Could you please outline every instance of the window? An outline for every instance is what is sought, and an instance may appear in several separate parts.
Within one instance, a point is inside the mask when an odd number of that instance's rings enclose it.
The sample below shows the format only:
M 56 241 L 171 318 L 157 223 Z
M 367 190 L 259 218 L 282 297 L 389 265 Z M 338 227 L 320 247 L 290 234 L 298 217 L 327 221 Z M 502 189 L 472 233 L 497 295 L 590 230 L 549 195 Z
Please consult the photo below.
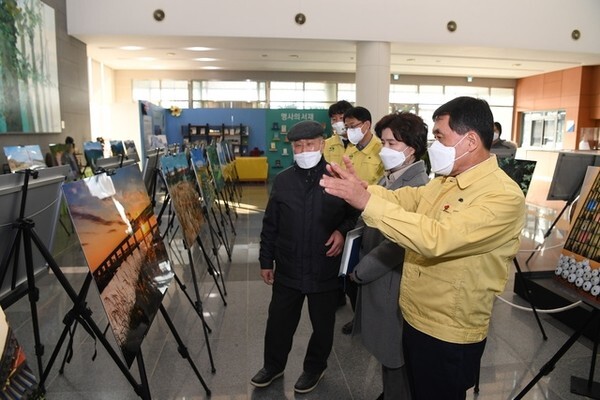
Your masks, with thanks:
M 565 127 L 565 122 L 566 112 L 563 110 L 555 110 L 551 111 L 545 111 L 525 112 L 521 114 L 522 126 L 522 146 L 527 147 L 534 147 L 552 149 L 562 149 L 563 145 L 563 135 Z
M 270 82 L 269 97 L 270 108 L 322 109 L 326 109 L 331 104 L 337 101 L 337 89 L 335 83 L 319 82 Z
M 143 100 L 148 101 L 165 108 L 175 105 L 184 108 L 188 108 L 189 102 L 188 80 L 134 80 L 132 84 L 132 96 L 133 100 Z
M 433 126 L 432 115 L 439 106 L 452 99 L 461 96 L 469 96 L 487 100 L 494 115 L 494 120 L 500 122 L 503 127 L 503 139 L 510 140 L 512 131 L 512 118 L 514 98 L 514 88 L 498 88 L 467 86 L 421 85 L 412 85 L 390 84 L 390 112 L 403 111 L 413 112 L 419 115 L 430 128 L 428 138 L 432 141 L 431 127 Z

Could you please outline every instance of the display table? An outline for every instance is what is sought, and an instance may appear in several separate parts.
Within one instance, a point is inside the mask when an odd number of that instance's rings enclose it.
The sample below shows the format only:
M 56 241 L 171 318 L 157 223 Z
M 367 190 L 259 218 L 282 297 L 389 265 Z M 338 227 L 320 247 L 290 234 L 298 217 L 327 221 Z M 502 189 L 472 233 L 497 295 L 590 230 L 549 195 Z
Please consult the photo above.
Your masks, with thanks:
M 240 182 L 266 182 L 268 178 L 268 166 L 267 157 L 237 157 L 235 160 L 235 166 Z

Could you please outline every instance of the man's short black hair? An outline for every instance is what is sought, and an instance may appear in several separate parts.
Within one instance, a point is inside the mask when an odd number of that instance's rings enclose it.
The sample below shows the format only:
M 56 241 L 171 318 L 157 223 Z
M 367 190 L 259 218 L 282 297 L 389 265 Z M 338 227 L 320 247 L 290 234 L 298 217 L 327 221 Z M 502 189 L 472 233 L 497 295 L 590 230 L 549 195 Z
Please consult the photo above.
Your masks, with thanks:
M 358 106 L 352 108 L 348 110 L 344 113 L 344 120 L 347 118 L 354 118 L 359 121 L 363 122 L 367 121 L 372 122 L 372 119 L 371 114 L 369 110 L 363 107 Z
M 74 139 L 72 137 L 68 136 L 67 136 L 65 140 L 65 144 L 74 144 Z
M 331 105 L 328 110 L 328 114 L 330 118 L 337 114 L 343 114 L 352 107 L 352 104 L 345 100 L 341 100 Z
M 470 131 L 476 132 L 480 138 L 485 148 L 490 150 L 493 139 L 493 127 L 494 121 L 492 112 L 487 102 L 484 100 L 466 96 L 462 96 L 454 99 L 442 105 L 434 112 L 433 117 L 434 121 L 443 116 L 449 115 L 449 127 L 458 134 L 463 135 Z

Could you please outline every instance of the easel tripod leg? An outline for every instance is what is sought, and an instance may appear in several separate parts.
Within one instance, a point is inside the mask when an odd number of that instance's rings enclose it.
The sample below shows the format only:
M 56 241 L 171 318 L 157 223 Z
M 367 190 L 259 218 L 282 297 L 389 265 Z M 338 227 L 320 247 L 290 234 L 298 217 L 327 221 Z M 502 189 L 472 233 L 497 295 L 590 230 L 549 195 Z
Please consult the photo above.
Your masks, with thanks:
M 547 340 L 547 336 L 543 327 L 536 308 L 531 298 L 531 292 L 525 278 L 524 277 L 522 271 L 518 262 L 516 258 L 513 259 L 517 272 L 517 276 L 520 280 L 524 290 L 526 300 L 528 301 L 533 311 L 536 320 L 542 334 L 543 340 Z
M 514 399 L 515 400 L 522 399 L 541 378 L 551 372 L 560 358 L 566 353 L 579 338 L 588 325 L 598 316 L 598 309 L 594 308 L 585 323 L 570 337 L 550 360 L 541 368 L 539 372 L 526 386 Z
M 163 305 L 161 303 L 160 308 L 161 313 L 174 336 L 174 337 L 178 344 L 178 350 L 181 355 L 184 359 L 187 359 L 194 372 L 198 378 L 206 392 L 207 396 L 211 396 L 211 392 L 206 384 L 199 371 L 190 356 L 187 348 L 183 342 Z
M 208 334 L 212 332 L 205 319 L 203 313 L 202 301 L 198 298 L 195 304 L 187 292 L 186 287 L 175 273 L 174 278 L 184 293 L 184 294 L 200 318 L 203 326 L 203 330 L 209 356 L 209 360 L 211 365 L 211 372 L 215 373 L 216 371 L 213 358 L 209 340 Z

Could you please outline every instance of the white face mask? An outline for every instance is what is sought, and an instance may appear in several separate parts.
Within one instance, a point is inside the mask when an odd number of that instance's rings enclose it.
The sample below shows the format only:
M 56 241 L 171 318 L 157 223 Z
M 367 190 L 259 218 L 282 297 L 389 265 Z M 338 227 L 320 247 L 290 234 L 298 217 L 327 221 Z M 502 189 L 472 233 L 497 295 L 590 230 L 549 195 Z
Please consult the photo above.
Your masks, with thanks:
M 467 154 L 466 152 L 455 160 L 456 151 L 455 148 L 467 135 L 464 135 L 454 146 L 449 147 L 444 145 L 437 140 L 433 142 L 431 146 L 428 149 L 428 154 L 430 159 L 432 172 L 438 175 L 442 175 L 447 176 L 452 172 L 455 161 L 461 158 Z
M 390 170 L 396 167 L 403 165 L 406 159 L 404 152 L 406 149 L 402 151 L 398 151 L 388 147 L 383 147 L 380 152 L 379 155 L 381 159 L 384 166 L 385 170 Z
M 339 121 L 332 124 L 332 126 L 333 132 L 338 135 L 343 135 L 346 133 L 346 129 L 344 123 L 341 121 Z
M 308 151 L 310 152 L 305 152 L 294 154 L 294 159 L 298 166 L 303 169 L 309 169 L 314 167 L 318 164 L 321 159 L 322 155 L 320 151 Z
M 493 134 L 493 141 L 497 141 L 499 138 L 499 133 L 495 132 Z
M 347 131 L 348 140 L 353 144 L 357 144 L 363 139 L 365 135 L 362 131 L 360 127 L 355 127 L 357 128 L 348 128 Z

